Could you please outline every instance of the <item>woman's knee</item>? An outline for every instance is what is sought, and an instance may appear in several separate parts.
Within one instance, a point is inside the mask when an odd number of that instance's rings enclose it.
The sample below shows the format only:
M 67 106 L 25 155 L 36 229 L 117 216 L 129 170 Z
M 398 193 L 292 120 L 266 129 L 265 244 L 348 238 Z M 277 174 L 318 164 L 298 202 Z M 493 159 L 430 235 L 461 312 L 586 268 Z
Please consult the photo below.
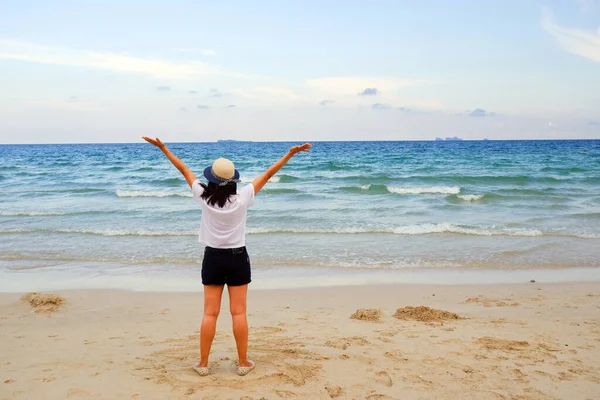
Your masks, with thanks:
M 214 307 L 204 308 L 204 317 L 212 318 L 216 318 L 215 319 L 219 316 L 220 310 L 219 308 Z
M 239 304 L 231 304 L 230 307 L 230 312 L 233 317 L 237 316 L 241 316 L 241 315 L 245 316 L 246 314 L 246 309 L 245 305 Z

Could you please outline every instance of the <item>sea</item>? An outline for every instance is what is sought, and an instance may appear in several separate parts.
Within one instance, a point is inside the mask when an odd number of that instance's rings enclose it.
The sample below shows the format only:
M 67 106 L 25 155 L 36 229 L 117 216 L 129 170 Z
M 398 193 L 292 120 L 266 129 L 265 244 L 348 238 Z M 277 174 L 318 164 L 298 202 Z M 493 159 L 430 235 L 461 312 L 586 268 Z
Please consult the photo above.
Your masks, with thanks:
M 314 142 L 311 152 L 298 154 L 257 194 L 255 204 L 248 212 L 247 243 L 253 270 L 253 285 L 263 289 L 379 283 L 459 283 L 474 284 L 539 281 L 552 282 L 600 280 L 600 140 L 554 141 L 455 141 Z M 107 288 L 159 291 L 201 291 L 200 272 L 204 246 L 197 241 L 201 211 L 184 179 L 157 148 L 142 141 L 135 144 L 0 145 L 0 292 L 41 290 Z M 297 143 L 220 141 L 204 143 L 168 143 L 169 148 L 201 178 L 203 169 L 219 156 L 231 159 L 241 173 L 242 185 L 248 184 Z

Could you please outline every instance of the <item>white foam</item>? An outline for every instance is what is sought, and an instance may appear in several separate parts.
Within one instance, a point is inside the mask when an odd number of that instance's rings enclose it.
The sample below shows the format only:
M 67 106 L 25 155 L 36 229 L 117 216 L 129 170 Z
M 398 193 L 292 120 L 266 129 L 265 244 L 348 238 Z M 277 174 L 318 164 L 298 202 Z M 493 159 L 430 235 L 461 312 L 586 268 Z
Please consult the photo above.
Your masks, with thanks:
M 368 184 L 366 185 L 362 185 L 361 184 L 360 189 L 365 190 L 369 190 L 371 186 L 372 185 Z
M 7 234 L 32 233 L 37 232 L 59 233 L 74 234 L 88 234 L 104 236 L 190 236 L 197 235 L 199 232 L 192 230 L 160 230 L 138 229 L 58 229 L 38 229 L 14 228 L 13 229 L 1 230 L 0 233 Z
M 457 186 L 448 187 L 446 186 L 422 187 L 402 187 L 386 186 L 389 192 L 397 194 L 457 194 L 460 192 L 461 188 Z
M 412 225 L 394 228 L 393 231 L 395 234 L 410 235 L 417 235 L 443 233 L 450 233 L 479 236 L 525 236 L 529 237 L 538 236 L 543 236 L 543 234 L 540 230 L 534 229 L 495 229 L 481 228 L 465 227 L 446 223 L 430 224 L 424 224 Z
M 158 198 L 171 197 L 193 197 L 192 192 L 150 192 L 134 191 L 116 190 L 116 195 L 119 197 L 154 197 Z
M 456 225 L 449 223 L 428 223 L 393 227 L 362 227 L 316 228 L 309 227 L 305 228 L 277 228 L 257 227 L 247 229 L 248 234 L 386 234 L 407 235 L 454 234 L 477 236 L 506 236 L 529 237 L 549 236 L 570 237 L 585 239 L 599 239 L 600 235 L 595 233 L 583 233 L 543 232 L 538 229 L 517 228 L 473 227 Z M 106 236 L 194 236 L 198 234 L 197 230 L 126 229 L 43 229 L 12 228 L 0 230 L 0 234 L 20 234 L 40 232 L 75 234 L 88 234 Z
M 241 183 L 249 183 L 253 182 L 255 178 L 247 177 L 242 177 L 240 180 Z M 279 183 L 281 178 L 278 176 L 274 176 L 268 181 L 271 183 Z
M 580 238 L 589 239 L 600 239 L 600 234 L 588 233 L 580 233 L 575 235 L 573 235 Z
M 78 230 L 72 229 L 60 229 L 53 232 L 68 233 L 77 233 L 92 234 L 104 236 L 188 236 L 197 235 L 198 231 L 188 230 L 159 230 L 137 229 L 87 229 Z
M 53 216 L 66 215 L 66 213 L 58 212 L 38 212 L 34 211 L 28 212 L 18 212 L 4 211 L 0 211 L 0 216 Z
M 465 201 L 474 201 L 481 200 L 484 196 L 483 194 L 481 195 L 468 194 L 466 195 L 457 195 L 458 198 Z
M 332 228 L 286 228 L 282 229 L 262 228 L 252 228 L 248 230 L 249 234 L 283 233 L 316 234 L 335 234 L 386 233 L 402 235 L 422 235 L 431 234 L 450 233 L 479 236 L 523 236 L 530 237 L 544 235 L 539 229 L 502 229 L 466 227 L 445 223 L 433 224 L 429 223 L 425 224 L 410 225 L 390 228 L 385 227 L 379 228 L 354 227 Z
M 345 234 L 368 233 L 392 233 L 391 230 L 376 230 L 359 227 L 330 228 L 279 228 L 268 228 L 260 227 L 258 228 L 251 228 L 246 231 L 250 234 L 284 233 L 314 234 Z

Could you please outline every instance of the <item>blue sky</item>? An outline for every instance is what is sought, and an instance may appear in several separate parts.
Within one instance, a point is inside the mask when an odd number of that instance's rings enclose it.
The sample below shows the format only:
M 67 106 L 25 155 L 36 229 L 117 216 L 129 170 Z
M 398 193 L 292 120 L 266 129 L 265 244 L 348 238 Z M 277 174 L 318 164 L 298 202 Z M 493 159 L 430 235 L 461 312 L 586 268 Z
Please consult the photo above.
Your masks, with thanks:
M 411 140 L 450 136 L 478 139 L 600 138 L 600 2 L 596 0 L 530 1 L 517 0 L 461 1 L 221 1 L 48 1 L 2 0 L 0 6 L 0 143 L 91 142 L 136 142 L 141 134 L 161 137 L 169 141 L 209 141 L 221 138 L 248 140 Z

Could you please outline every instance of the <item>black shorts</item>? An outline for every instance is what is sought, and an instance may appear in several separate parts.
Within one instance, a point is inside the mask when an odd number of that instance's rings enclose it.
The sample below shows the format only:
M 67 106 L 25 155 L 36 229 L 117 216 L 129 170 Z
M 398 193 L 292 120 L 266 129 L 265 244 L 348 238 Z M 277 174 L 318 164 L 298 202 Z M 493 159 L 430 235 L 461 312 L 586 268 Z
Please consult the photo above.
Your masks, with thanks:
M 214 248 L 206 246 L 202 266 L 202 281 L 203 285 L 216 285 L 241 286 L 251 283 L 251 268 L 249 256 L 245 247 L 230 249 L 224 249 Z

